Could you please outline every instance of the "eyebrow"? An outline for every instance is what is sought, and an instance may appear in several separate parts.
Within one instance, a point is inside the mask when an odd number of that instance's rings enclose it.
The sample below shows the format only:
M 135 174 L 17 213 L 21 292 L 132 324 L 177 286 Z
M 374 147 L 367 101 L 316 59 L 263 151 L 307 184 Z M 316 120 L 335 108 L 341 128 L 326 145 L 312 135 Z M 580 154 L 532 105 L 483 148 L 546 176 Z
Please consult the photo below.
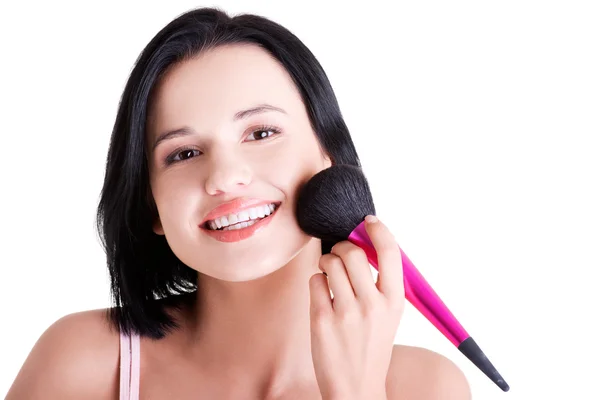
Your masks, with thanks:
M 260 104 L 260 105 L 247 109 L 236 112 L 233 117 L 233 122 L 243 119 L 248 118 L 254 115 L 272 111 L 280 112 L 287 115 L 286 111 L 281 108 L 267 104 Z M 192 135 L 195 131 L 188 126 L 177 129 L 168 131 L 161 134 L 156 139 L 152 148 L 153 152 L 160 143 L 170 139 Z

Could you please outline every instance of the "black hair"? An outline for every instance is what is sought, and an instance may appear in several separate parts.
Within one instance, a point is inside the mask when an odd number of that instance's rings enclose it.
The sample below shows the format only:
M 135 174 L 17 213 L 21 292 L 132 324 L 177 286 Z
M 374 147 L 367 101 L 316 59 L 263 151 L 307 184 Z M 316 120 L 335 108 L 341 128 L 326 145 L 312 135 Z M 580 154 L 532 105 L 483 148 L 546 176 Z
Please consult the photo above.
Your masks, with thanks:
M 109 308 L 107 316 L 114 326 L 126 333 L 134 333 L 154 338 L 162 338 L 169 330 L 178 326 L 167 310 L 167 306 L 179 307 L 178 302 L 197 289 L 197 272 L 181 262 L 171 250 L 164 236 L 155 234 L 151 226 L 157 214 L 150 192 L 146 146 L 146 130 L 147 116 L 154 88 L 170 66 L 192 58 L 209 49 L 228 44 L 254 44 L 266 50 L 287 70 L 302 97 L 313 129 L 322 148 L 335 164 L 361 165 L 333 90 L 322 67 L 312 53 L 297 37 L 284 27 L 266 18 L 251 14 L 241 14 L 231 17 L 218 8 L 198 8 L 179 15 L 158 32 L 141 52 L 127 81 L 119 103 L 108 152 L 104 182 L 97 211 L 97 228 L 107 257 L 111 294 L 115 307 Z M 323 244 L 323 251 L 327 252 L 327 244 Z

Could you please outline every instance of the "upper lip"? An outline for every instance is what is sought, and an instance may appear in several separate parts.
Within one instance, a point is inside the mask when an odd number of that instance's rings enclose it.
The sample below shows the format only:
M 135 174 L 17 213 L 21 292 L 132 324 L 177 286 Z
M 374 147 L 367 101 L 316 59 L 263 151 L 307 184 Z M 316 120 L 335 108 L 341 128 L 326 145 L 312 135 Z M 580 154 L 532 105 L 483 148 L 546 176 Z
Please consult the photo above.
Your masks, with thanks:
M 238 213 L 246 209 L 261 205 L 269 204 L 273 203 L 277 205 L 279 202 L 277 201 L 254 198 L 237 198 L 221 204 L 213 209 L 206 215 L 201 223 L 203 225 L 210 221 L 222 216 Z

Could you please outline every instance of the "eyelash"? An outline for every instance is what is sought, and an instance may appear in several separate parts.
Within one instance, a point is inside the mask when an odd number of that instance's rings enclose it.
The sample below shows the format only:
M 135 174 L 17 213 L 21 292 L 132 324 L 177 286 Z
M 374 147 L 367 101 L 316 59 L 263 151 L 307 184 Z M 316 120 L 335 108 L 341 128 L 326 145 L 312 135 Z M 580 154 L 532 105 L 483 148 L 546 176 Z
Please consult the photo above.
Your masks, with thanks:
M 196 149 L 191 146 L 186 146 L 179 148 L 168 156 L 165 161 L 166 166 L 173 164 L 173 163 L 184 162 L 194 157 L 190 157 L 182 160 L 175 160 L 179 155 L 185 152 L 196 152 L 200 153 L 200 151 Z M 264 137 L 265 138 L 250 140 L 253 141 L 260 141 L 281 133 L 281 130 L 273 126 L 269 125 L 262 125 L 252 131 L 248 136 L 253 135 L 259 132 L 272 132 L 272 135 Z

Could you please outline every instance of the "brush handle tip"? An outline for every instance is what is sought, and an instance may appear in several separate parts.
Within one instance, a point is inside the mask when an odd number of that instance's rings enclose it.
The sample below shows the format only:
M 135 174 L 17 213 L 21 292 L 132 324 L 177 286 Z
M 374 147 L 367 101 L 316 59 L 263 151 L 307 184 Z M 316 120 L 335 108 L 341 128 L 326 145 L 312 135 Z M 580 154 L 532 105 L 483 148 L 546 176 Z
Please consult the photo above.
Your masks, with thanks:
M 502 390 L 505 392 L 509 391 L 510 387 L 477 344 L 472 337 L 467 337 L 457 348 L 490 379 Z

